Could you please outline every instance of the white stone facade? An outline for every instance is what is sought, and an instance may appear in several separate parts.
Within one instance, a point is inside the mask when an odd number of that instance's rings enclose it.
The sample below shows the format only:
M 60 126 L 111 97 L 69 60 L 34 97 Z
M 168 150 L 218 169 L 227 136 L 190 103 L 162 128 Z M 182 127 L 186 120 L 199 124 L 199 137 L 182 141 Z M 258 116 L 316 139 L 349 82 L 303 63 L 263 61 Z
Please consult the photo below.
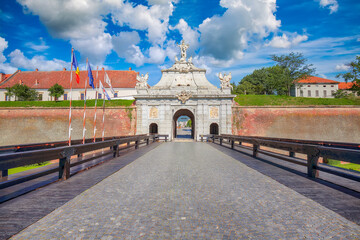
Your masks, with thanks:
M 111 98 L 133 98 L 133 96 L 137 94 L 137 92 L 135 88 L 114 88 L 115 94 L 116 92 L 116 97 L 111 93 L 110 89 L 106 89 Z M 35 89 L 39 94 L 40 99 L 38 100 L 46 101 L 50 101 L 54 100 L 49 94 L 49 93 L 48 89 Z M 73 89 L 72 92 L 72 99 L 75 100 L 82 100 L 82 94 L 84 94 L 84 89 Z M 15 101 L 15 97 L 14 96 L 10 99 L 6 98 L 5 92 L 6 94 L 7 90 L 5 89 L 0 89 L 0 101 Z M 95 89 L 89 88 L 87 90 L 87 99 L 95 99 L 96 93 Z M 70 98 L 70 89 L 64 89 L 64 95 L 59 98 L 58 100 L 67 100 L 63 98 L 71 99 Z M 98 91 L 98 95 L 99 93 L 101 94 L 101 98 L 104 98 L 104 94 Z
M 137 134 L 145 134 L 149 133 L 150 125 L 154 123 L 158 125 L 158 134 L 168 134 L 170 139 L 174 139 L 176 135 L 176 121 L 178 117 L 185 115 L 189 117 L 193 123 L 193 139 L 198 140 L 205 134 L 210 134 L 210 125 L 215 122 L 218 126 L 218 134 L 231 134 L 232 108 L 234 95 L 231 95 L 231 86 L 222 83 L 222 89 L 217 88 L 208 81 L 205 76 L 206 70 L 197 68 L 192 63 L 192 58 L 186 59 L 186 45 L 183 41 L 181 47 L 181 60 L 175 59 L 175 64 L 169 69 L 162 70 L 162 76 L 159 82 L 154 86 L 149 88 L 145 85 L 137 87 L 138 94 L 135 96 L 137 108 Z M 229 81 L 228 77 L 225 81 Z M 138 80 L 143 81 L 144 79 Z
M 333 98 L 333 93 L 335 93 L 338 89 L 338 84 L 331 84 L 319 83 L 313 84 L 315 83 L 307 84 L 296 84 L 295 87 L 295 91 L 296 97 L 302 97 L 323 98 Z

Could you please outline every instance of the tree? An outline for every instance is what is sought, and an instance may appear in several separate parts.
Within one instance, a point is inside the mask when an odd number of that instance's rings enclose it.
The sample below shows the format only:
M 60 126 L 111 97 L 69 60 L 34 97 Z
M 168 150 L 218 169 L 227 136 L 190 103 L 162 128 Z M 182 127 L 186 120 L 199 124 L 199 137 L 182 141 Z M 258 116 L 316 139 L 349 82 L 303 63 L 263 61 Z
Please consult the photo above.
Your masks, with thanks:
M 10 87 L 6 87 L 7 92 L 5 94 L 8 98 L 9 102 L 11 98 L 13 95 L 14 97 L 14 93 L 12 88 Z
M 191 119 L 189 119 L 186 124 L 186 127 L 192 127 L 192 123 Z
M 51 93 L 49 95 L 55 98 L 55 101 L 64 94 L 64 88 L 60 85 L 56 83 L 57 84 L 55 84 L 47 90 Z
M 349 68 L 349 72 L 341 74 L 339 74 L 335 77 L 338 77 L 336 78 L 343 77 L 346 82 L 350 82 L 349 81 L 353 83 L 353 85 L 350 90 L 352 90 L 356 91 L 359 96 L 360 94 L 360 55 L 358 56 L 356 56 L 355 60 L 347 64 L 346 64 Z
M 294 53 L 292 52 L 288 55 L 282 55 L 278 56 L 276 55 L 271 55 L 272 60 L 278 62 L 278 66 L 282 67 L 284 71 L 284 76 L 283 80 L 287 90 L 287 95 L 290 95 L 290 92 L 291 88 L 294 84 L 295 83 L 301 79 L 305 78 L 315 72 L 315 68 L 311 67 L 314 65 L 310 64 L 306 64 L 307 60 L 303 55 L 302 53 Z
M 275 94 L 282 95 L 286 94 L 287 90 L 285 83 L 284 85 L 284 80 L 285 72 L 283 68 L 279 66 L 268 67 L 254 70 L 252 74 L 245 76 L 237 86 L 235 85 L 233 89 L 236 94 L 266 94 L 270 95 Z
M 25 85 L 17 84 L 10 88 L 13 90 L 11 90 L 14 94 L 18 101 L 33 101 L 38 99 L 38 94 L 36 90 L 32 89 L 29 89 L 31 88 Z

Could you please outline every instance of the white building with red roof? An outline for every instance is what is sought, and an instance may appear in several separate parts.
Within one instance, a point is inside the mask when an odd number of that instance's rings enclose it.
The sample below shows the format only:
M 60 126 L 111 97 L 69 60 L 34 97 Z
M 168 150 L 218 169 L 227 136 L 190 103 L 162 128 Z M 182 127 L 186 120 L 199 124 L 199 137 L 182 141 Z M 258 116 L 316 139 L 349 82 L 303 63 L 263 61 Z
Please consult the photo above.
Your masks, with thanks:
M 7 92 L 6 88 L 11 87 L 17 84 L 22 84 L 26 85 L 32 89 L 35 89 L 39 94 L 39 100 L 46 101 L 54 100 L 49 94 L 48 89 L 57 83 L 63 87 L 65 91 L 64 95 L 57 100 L 69 100 L 70 94 L 70 76 L 71 72 L 64 69 L 61 71 L 17 71 L 13 74 L 9 76 L 7 75 L 1 75 L 0 88 L 0 101 L 16 100 L 14 96 L 9 100 L 5 93 Z M 133 99 L 133 96 L 137 94 L 135 87 L 137 81 L 135 77 L 139 74 L 134 71 L 130 69 L 126 71 L 114 70 L 107 70 L 106 72 L 111 80 L 111 84 L 116 94 L 112 94 L 108 85 L 104 81 L 104 76 L 105 72 L 103 69 L 98 71 L 98 79 L 97 76 L 97 71 L 93 69 L 94 85 L 99 86 L 99 79 L 101 80 L 111 98 L 116 98 Z M 72 100 L 83 100 L 85 93 L 85 81 L 87 84 L 87 99 L 95 99 L 96 91 L 88 86 L 88 78 L 87 71 L 80 71 L 80 80 L 79 85 L 76 81 L 75 72 L 72 73 Z M 98 92 L 98 98 L 102 100 L 103 96 L 102 92 Z
M 313 76 L 309 76 L 296 82 L 294 86 L 291 90 L 291 96 L 298 97 L 302 97 L 323 98 L 334 98 L 333 94 L 338 90 L 338 86 L 340 82 L 322 78 Z

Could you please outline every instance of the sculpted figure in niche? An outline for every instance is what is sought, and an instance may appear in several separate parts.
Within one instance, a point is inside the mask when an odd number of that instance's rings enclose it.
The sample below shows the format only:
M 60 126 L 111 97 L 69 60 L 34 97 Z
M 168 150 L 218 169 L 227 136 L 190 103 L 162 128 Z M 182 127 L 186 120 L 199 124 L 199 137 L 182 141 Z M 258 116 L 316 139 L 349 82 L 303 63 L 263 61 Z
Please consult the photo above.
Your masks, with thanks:
M 231 78 L 232 80 L 231 71 L 228 75 L 224 74 L 223 76 L 222 73 L 219 73 L 219 76 L 218 76 L 220 80 L 221 84 L 221 89 L 227 88 L 231 88 L 232 90 L 232 85 L 230 84 Z
M 139 73 L 136 77 L 137 82 L 136 84 L 136 88 L 142 89 L 147 88 L 148 88 L 147 81 L 148 81 L 148 77 L 149 77 L 148 73 L 146 73 L 145 77 L 143 73 L 140 77 L 140 75 Z

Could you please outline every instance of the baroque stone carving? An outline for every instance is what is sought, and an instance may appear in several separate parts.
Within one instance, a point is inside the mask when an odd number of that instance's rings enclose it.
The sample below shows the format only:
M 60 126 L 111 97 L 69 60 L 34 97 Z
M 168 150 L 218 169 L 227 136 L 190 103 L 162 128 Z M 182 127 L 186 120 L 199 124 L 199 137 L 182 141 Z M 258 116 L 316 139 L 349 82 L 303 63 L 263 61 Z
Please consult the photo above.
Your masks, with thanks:
M 180 101 L 181 101 L 184 105 L 186 101 L 191 98 L 192 94 L 191 93 L 186 91 L 182 91 L 180 94 L 176 95 Z
M 179 48 L 180 47 L 181 53 L 181 57 L 180 61 L 181 61 L 185 62 L 186 60 L 186 55 L 187 55 L 186 51 L 189 47 L 189 45 L 184 43 L 186 42 L 183 40 L 182 39 L 181 45 L 178 44 Z
M 158 108 L 157 108 L 153 106 L 153 108 L 152 106 L 149 112 L 149 118 L 152 119 L 157 119 L 158 117 Z
M 222 75 L 221 71 L 218 76 L 220 80 L 221 84 L 221 89 L 227 88 L 231 88 L 232 90 L 232 85 L 230 84 L 231 78 L 232 80 L 231 71 L 227 76 L 226 74 Z
M 145 77 L 143 73 L 140 77 L 140 74 L 137 75 L 136 78 L 137 81 L 136 86 L 137 89 L 147 89 L 148 87 L 147 82 L 149 77 L 148 73 L 146 73 Z
M 215 106 L 211 107 L 210 106 L 209 112 L 210 118 L 214 119 L 218 119 L 219 117 L 219 108 Z

